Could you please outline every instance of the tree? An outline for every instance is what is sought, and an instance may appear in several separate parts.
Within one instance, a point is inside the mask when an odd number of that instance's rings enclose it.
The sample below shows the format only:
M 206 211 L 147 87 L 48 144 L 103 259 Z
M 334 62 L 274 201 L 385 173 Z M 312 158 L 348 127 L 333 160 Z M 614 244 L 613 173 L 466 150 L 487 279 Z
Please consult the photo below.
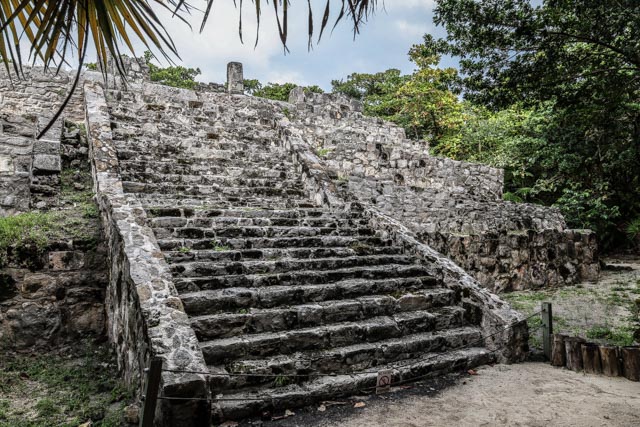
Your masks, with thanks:
M 149 76 L 151 81 L 170 86 L 182 88 L 193 89 L 196 85 L 195 77 L 201 73 L 200 68 L 188 68 L 180 66 L 171 66 L 164 68 L 158 66 L 152 63 L 151 61 L 153 54 L 149 51 L 144 52 L 144 58 L 145 62 L 149 68 Z
M 422 56 L 423 51 L 419 45 L 410 51 L 410 56 L 419 68 L 412 75 L 402 75 L 398 69 L 392 69 L 374 74 L 352 74 L 345 80 L 332 80 L 333 91 L 351 96 L 363 101 L 365 114 L 376 116 L 392 121 L 404 128 L 409 138 L 422 139 L 435 148 L 462 124 L 462 107 L 452 89 L 457 79 L 457 71 L 452 68 L 438 68 L 439 56 Z
M 540 200 L 558 205 L 563 209 L 570 224 L 579 227 L 587 225 L 596 229 L 608 245 L 622 242 L 624 225 L 640 215 L 640 43 L 640 2 L 633 0 L 606 2 L 595 0 L 547 0 L 538 5 L 526 0 L 436 0 L 435 21 L 447 29 L 448 39 L 437 41 L 430 37 L 425 38 L 425 50 L 442 54 L 452 54 L 460 57 L 461 83 L 465 98 L 495 111 L 517 104 L 536 110 L 547 109 L 548 124 L 544 131 L 544 154 L 534 162 L 535 182 L 532 186 Z
M 281 84 L 275 83 L 269 83 L 263 86 L 258 80 L 251 79 L 247 79 L 244 81 L 245 87 L 245 93 L 258 97 L 287 102 L 288 101 L 291 90 L 300 85 L 293 83 L 285 83 Z M 316 93 L 323 93 L 324 91 L 316 85 L 312 85 L 310 86 L 302 86 L 305 91 Z
M 184 0 L 0 0 L 0 59 L 10 75 L 12 68 L 17 77 L 21 75 L 23 59 L 20 54 L 21 46 L 26 45 L 30 47 L 29 57 L 34 61 L 41 60 L 46 68 L 54 67 L 58 70 L 72 55 L 78 58 L 78 69 L 72 89 L 52 120 L 42 131 L 40 135 L 44 134 L 55 121 L 69 101 L 78 83 L 81 70 L 85 62 L 86 49 L 89 43 L 94 43 L 99 62 L 106 64 L 108 53 L 114 58 L 118 72 L 124 76 L 124 65 L 119 56 L 125 49 L 136 56 L 131 40 L 136 36 L 149 50 L 153 48 L 169 60 L 174 56 L 178 58 L 178 51 L 164 25 L 154 11 L 150 4 L 170 10 L 176 18 L 187 23 L 184 17 L 193 7 Z M 375 10 L 377 0 L 351 0 L 339 3 L 334 27 L 346 16 L 353 26 L 354 35 L 358 33 L 360 27 Z M 271 4 L 275 11 L 277 28 L 283 47 L 287 51 L 289 0 L 273 0 Z M 331 0 L 326 0 L 320 26 L 319 41 L 329 22 Z M 313 7 L 308 1 L 308 43 L 310 49 L 314 33 Z M 202 31 L 212 10 L 213 0 L 207 0 L 200 29 Z M 259 0 L 253 0 L 255 17 L 259 28 L 263 2 Z M 241 17 L 239 23 L 239 36 L 243 38 Z M 239 9 L 244 4 L 240 0 Z

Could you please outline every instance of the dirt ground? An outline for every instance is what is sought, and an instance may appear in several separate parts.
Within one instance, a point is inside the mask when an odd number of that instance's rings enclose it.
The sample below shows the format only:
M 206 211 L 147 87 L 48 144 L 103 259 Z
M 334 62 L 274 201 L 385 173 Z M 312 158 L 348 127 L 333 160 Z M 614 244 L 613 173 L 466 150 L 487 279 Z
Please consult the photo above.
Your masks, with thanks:
M 640 383 L 624 379 L 581 374 L 540 363 L 527 363 L 515 365 L 499 365 L 479 369 L 477 375 L 464 378 L 435 397 L 419 396 L 367 406 L 345 418 L 326 423 L 318 422 L 317 426 L 346 427 L 380 426 L 393 427 L 460 426 L 578 426 L 582 427 L 609 426 L 640 426 Z
M 497 426 L 556 427 L 640 427 L 640 383 L 630 381 L 622 377 L 614 378 L 579 373 L 537 362 L 529 362 L 523 364 L 484 366 L 477 369 L 477 375 L 457 374 L 448 375 L 450 381 L 418 384 L 411 389 L 379 396 L 362 396 L 342 401 L 343 405 L 296 410 L 294 415 L 279 421 L 244 423 L 240 426 L 287 427 L 489 427 Z

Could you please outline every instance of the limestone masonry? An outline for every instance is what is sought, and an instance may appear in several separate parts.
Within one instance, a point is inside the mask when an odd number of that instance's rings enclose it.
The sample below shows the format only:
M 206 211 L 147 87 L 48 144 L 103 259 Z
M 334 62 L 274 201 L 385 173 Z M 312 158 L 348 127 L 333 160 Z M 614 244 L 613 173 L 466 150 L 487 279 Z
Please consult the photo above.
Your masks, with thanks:
M 491 292 L 567 284 L 598 277 L 597 241 L 589 230 L 569 230 L 557 209 L 502 201 L 503 171 L 493 168 L 429 156 L 422 145 L 406 139 L 402 128 L 361 114 L 359 103 L 339 96 L 310 94 L 296 88 L 286 103 L 242 95 L 242 64 L 230 63 L 227 86 L 208 84 L 193 91 L 152 84 L 136 61 L 128 61 L 130 74 L 126 87 L 116 77 L 86 72 L 63 120 L 85 123 L 95 196 L 102 224 L 108 276 L 105 294 L 106 330 L 127 381 L 141 389 L 144 369 L 152 357 L 160 357 L 171 372 L 163 372 L 161 392 L 164 397 L 201 398 L 193 401 L 162 400 L 156 417 L 160 425 L 205 425 L 211 420 L 238 419 L 265 411 L 282 410 L 375 387 L 378 370 L 391 369 L 393 383 L 493 362 L 518 362 L 526 357 L 528 332 L 523 317 Z M 11 84 L 5 75 L 0 81 L 0 206 L 3 216 L 47 207 L 59 181 L 64 121 L 38 142 L 33 137 L 58 106 L 70 83 L 68 76 L 52 77 L 32 68 L 26 80 Z M 18 290 L 7 297 L 0 291 L 0 322 L 21 311 L 16 295 L 27 280 L 15 273 L 10 284 Z

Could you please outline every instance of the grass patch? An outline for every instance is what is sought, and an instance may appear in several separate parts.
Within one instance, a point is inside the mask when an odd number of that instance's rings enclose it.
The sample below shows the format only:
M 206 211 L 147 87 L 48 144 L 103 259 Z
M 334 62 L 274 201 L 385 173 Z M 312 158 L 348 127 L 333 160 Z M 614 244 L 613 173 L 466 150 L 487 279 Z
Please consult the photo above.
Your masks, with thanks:
M 117 368 L 107 349 L 97 348 L 89 343 L 82 343 L 78 348 L 55 354 L 42 354 L 35 356 L 13 354 L 4 356 L 0 362 L 0 427 L 20 427 L 75 426 L 90 421 L 96 426 L 109 427 L 122 425 L 122 409 L 132 398 L 132 392 L 126 389 L 117 374 Z M 20 405 L 11 404 L 20 401 Z
M 632 328 L 628 327 L 620 328 L 613 328 L 606 326 L 597 325 L 586 331 L 586 335 L 588 339 L 602 340 L 608 344 L 620 346 L 628 346 L 632 345 L 634 341 Z
M 51 212 L 44 213 L 38 212 L 30 212 L 8 217 L 0 218 L 0 250 L 5 250 L 10 246 L 14 245 L 27 246 L 34 245 L 39 248 L 44 248 L 48 243 L 51 236 L 55 234 L 57 229 L 56 224 L 60 217 L 57 213 Z

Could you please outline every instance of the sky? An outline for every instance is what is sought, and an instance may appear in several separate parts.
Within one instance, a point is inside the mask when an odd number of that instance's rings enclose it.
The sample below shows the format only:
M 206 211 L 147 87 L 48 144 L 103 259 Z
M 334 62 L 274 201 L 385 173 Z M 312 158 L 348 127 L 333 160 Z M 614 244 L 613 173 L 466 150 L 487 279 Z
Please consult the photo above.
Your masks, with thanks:
M 226 80 L 226 64 L 232 60 L 244 63 L 244 78 L 277 83 L 291 82 L 303 85 L 316 84 L 326 90 L 331 88 L 331 80 L 343 78 L 354 72 L 377 72 L 396 67 L 405 73 L 410 73 L 415 68 L 406 55 L 413 44 L 419 43 L 426 32 L 442 37 L 444 33 L 441 28 L 436 29 L 432 21 L 434 0 L 388 0 L 379 2 L 377 11 L 354 40 L 352 30 L 348 20 L 343 20 L 331 35 L 327 30 L 319 44 L 315 43 L 311 51 L 307 51 L 307 4 L 302 0 L 292 0 L 290 8 L 288 45 L 291 52 L 285 55 L 279 39 L 276 22 L 271 2 L 263 10 L 258 46 L 254 49 L 256 24 L 253 3 L 246 0 L 243 11 L 243 32 L 245 44 L 241 43 L 238 34 L 238 11 L 231 0 L 216 0 L 204 32 L 199 32 L 201 15 L 194 11 L 191 20 L 193 30 L 183 23 L 171 17 L 168 12 L 158 12 L 176 45 L 182 61 L 176 60 L 177 64 L 200 69 L 202 73 L 197 80 L 222 83 Z M 312 0 L 316 29 L 318 29 L 325 4 L 324 0 Z M 340 1 L 332 0 L 331 26 L 337 14 L 337 7 Z M 144 48 L 136 52 L 140 56 Z

